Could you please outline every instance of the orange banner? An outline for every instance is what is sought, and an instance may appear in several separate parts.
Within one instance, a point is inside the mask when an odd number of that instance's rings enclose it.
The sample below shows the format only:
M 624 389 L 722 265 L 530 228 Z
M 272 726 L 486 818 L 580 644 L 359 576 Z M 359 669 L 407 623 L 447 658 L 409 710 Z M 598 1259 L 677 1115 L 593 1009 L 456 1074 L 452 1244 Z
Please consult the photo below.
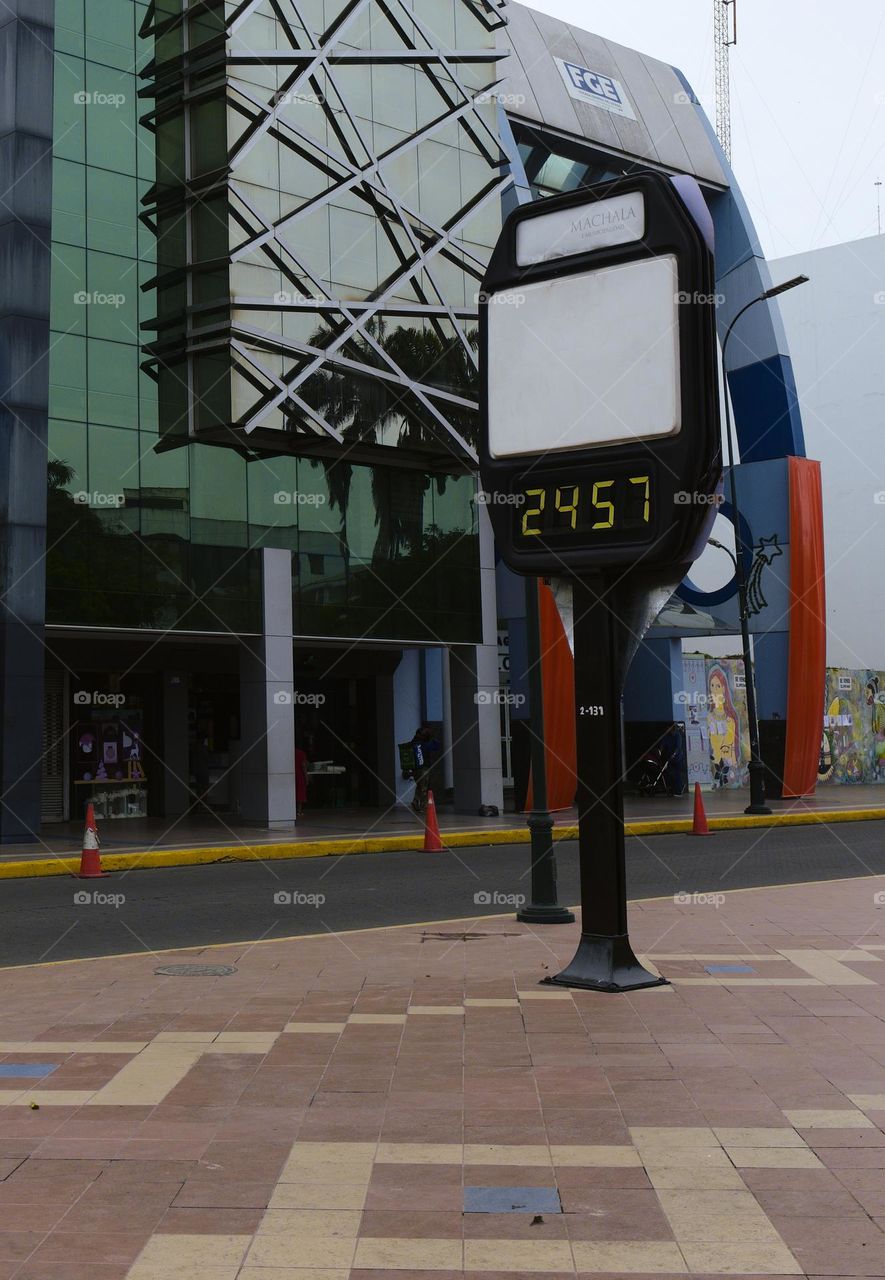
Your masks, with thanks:
M 545 729 L 548 803 L 549 810 L 568 809 L 574 804 L 576 789 L 576 741 L 574 675 L 574 662 L 566 633 L 551 590 L 539 581 L 540 637 Z M 530 777 L 526 803 L 527 810 L 533 806 L 533 791 Z
M 789 457 L 788 461 L 790 514 L 790 616 L 787 717 L 783 796 L 793 797 L 813 794 L 816 786 L 823 723 L 826 668 L 825 558 L 820 463 L 803 458 Z

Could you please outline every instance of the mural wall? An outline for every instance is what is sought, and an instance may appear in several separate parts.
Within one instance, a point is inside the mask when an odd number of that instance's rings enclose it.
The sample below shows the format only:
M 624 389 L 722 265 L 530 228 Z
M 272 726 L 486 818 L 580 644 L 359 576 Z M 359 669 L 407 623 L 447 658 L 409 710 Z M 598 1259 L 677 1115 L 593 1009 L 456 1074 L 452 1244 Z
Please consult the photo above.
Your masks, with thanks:
M 749 785 L 748 766 L 750 755 L 743 662 L 741 658 L 712 659 L 699 655 L 686 655 L 683 659 L 683 691 L 678 700 L 684 704 L 681 710 L 684 718 L 689 789 L 697 782 L 704 788 L 740 787 Z
M 818 776 L 819 783 L 855 784 L 885 782 L 885 671 L 827 668 L 825 709 Z

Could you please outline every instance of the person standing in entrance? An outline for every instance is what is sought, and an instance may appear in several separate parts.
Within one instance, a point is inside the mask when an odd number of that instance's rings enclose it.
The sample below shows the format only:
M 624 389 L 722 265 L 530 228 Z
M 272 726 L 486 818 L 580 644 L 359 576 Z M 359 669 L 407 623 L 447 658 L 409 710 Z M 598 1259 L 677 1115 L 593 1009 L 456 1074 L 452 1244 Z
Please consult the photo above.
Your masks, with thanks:
M 306 753 L 300 746 L 296 745 L 294 754 L 295 762 L 294 767 L 296 803 L 296 820 L 302 819 L 304 806 L 307 798 L 308 784 L 308 773 L 307 769 L 308 761 Z
M 411 741 L 415 762 L 412 775 L 415 783 L 415 791 L 411 804 L 413 811 L 422 816 L 426 810 L 430 778 L 433 762 L 432 757 L 440 750 L 440 742 L 434 738 L 432 727 L 426 721 L 417 730 Z

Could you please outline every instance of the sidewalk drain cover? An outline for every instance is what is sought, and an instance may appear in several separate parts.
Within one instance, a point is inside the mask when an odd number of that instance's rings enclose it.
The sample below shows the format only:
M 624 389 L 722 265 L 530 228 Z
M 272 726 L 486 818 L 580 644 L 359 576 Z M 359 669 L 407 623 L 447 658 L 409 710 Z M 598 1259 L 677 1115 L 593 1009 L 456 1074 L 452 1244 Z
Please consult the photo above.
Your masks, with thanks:
M 238 970 L 234 966 L 220 965 L 207 965 L 182 963 L 159 967 L 153 971 L 156 975 L 169 976 L 220 977 L 235 974 Z

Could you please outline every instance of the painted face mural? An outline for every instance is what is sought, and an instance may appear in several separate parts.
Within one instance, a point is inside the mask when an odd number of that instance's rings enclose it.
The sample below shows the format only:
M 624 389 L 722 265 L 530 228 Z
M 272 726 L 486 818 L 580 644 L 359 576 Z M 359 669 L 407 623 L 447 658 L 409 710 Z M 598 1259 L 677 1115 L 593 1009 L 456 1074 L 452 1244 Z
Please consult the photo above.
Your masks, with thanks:
M 737 765 L 740 759 L 739 730 L 738 721 L 729 689 L 727 678 L 723 669 L 718 665 L 711 668 L 708 678 L 708 691 L 710 700 L 708 714 L 708 722 L 711 752 L 714 763 L 722 762 L 731 769 Z

